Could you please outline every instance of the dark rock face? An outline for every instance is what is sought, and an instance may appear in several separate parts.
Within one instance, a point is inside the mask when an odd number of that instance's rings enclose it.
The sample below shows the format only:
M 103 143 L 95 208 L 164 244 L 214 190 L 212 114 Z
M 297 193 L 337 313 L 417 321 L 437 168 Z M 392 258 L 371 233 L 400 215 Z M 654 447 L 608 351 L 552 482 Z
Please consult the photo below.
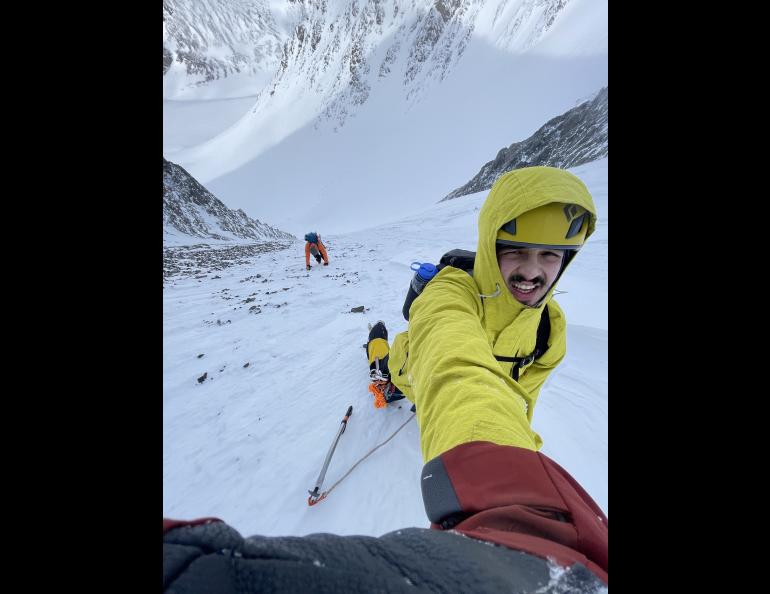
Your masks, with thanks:
M 237 73 L 245 72 L 253 74 L 272 70 L 277 63 L 281 46 L 281 35 L 273 18 L 269 5 L 262 0 L 248 0 L 240 2 L 212 2 L 204 3 L 194 0 L 163 0 L 164 37 L 163 50 L 164 57 L 163 74 L 167 73 L 173 61 L 182 64 L 189 75 L 202 77 L 199 85 Z
M 165 75 L 169 69 L 173 60 L 171 53 L 164 47 L 163 50 L 163 74 Z
M 608 87 L 604 87 L 595 98 L 580 105 L 549 121 L 530 137 L 522 142 L 515 143 L 501 149 L 495 158 L 484 165 L 476 176 L 463 186 L 454 190 L 440 201 L 443 201 L 489 189 L 500 176 L 511 170 L 532 166 L 549 166 L 563 168 L 570 168 L 608 156 Z
M 234 211 L 228 208 L 184 169 L 180 166 L 163 159 L 163 228 L 171 228 L 190 236 L 219 240 L 244 239 L 258 241 L 294 241 L 295 237 L 258 220 L 250 219 L 241 209 Z
M 221 271 L 232 266 L 247 264 L 256 256 L 270 252 L 286 249 L 290 246 L 291 242 L 285 241 L 261 241 L 247 244 L 229 245 L 219 245 L 201 244 L 176 246 L 163 248 L 163 272 L 164 282 L 175 277 L 184 277 L 205 278 L 210 274 L 216 271 Z M 269 282 L 265 279 L 261 282 Z

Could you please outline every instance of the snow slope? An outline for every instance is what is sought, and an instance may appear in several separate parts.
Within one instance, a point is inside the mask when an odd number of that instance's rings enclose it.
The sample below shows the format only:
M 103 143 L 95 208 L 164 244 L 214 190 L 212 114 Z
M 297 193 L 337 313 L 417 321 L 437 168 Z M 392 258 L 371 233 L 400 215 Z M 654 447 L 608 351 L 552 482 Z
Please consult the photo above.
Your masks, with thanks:
M 175 277 L 164 284 L 163 516 L 181 519 L 217 515 L 245 535 L 301 535 L 317 532 L 378 535 L 403 527 L 428 525 L 420 493 L 421 460 L 417 422 L 413 419 L 392 441 L 364 461 L 328 498 L 312 508 L 305 502 L 348 405 L 354 405 L 353 415 L 335 453 L 323 487 L 328 488 L 361 457 L 395 431 L 410 416 L 408 400 L 377 411 L 369 394 L 366 355 L 367 322 L 386 321 L 391 338 L 408 326 L 400 312 L 411 275 L 411 261 L 434 261 L 451 248 L 476 249 L 478 211 L 486 196 L 486 191 L 440 204 L 387 224 L 363 229 L 367 220 L 363 214 L 357 231 L 328 236 L 319 228 L 328 249 L 331 265 L 305 271 L 303 244 L 250 258 L 250 262 L 207 273 Z M 565 467 L 608 512 L 607 463 L 607 258 L 608 158 L 571 170 L 588 184 L 600 212 L 597 230 L 560 281 L 557 300 L 565 311 L 568 321 L 568 355 L 542 388 L 532 424 L 544 439 L 543 451 Z M 352 307 L 366 306 L 364 314 L 350 312 Z
M 182 149 L 197 145 L 210 139 L 239 120 L 254 104 L 255 96 L 214 100 L 190 100 L 186 101 L 164 100 L 163 105 L 163 138 L 164 154 L 172 154 Z

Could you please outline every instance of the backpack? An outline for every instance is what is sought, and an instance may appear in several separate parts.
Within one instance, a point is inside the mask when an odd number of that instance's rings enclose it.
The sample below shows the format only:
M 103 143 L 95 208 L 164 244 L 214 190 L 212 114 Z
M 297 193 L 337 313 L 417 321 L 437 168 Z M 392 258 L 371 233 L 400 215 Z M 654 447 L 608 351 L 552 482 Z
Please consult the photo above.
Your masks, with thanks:
M 319 238 L 316 232 L 310 232 L 305 235 L 304 238 L 307 242 L 317 244 L 319 240 Z
M 547 304 L 543 309 L 537 331 L 535 351 L 524 357 L 507 357 L 495 355 L 496 360 L 503 362 L 512 362 L 511 377 L 517 381 L 519 377 L 519 371 L 522 367 L 531 363 L 541 357 L 548 350 L 548 340 L 550 336 L 550 319 Z M 448 265 L 463 270 L 472 276 L 476 253 L 471 251 L 459 249 L 453 249 L 442 256 L 440 262 L 437 266 L 438 272 Z

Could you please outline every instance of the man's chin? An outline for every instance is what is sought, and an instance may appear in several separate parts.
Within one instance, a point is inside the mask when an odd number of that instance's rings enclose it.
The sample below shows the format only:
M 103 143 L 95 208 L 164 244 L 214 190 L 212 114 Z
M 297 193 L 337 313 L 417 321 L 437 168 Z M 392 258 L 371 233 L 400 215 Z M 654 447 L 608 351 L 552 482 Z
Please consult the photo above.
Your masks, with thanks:
M 532 306 L 537 302 L 533 299 L 523 300 L 516 297 L 514 298 L 520 303 L 527 306 Z

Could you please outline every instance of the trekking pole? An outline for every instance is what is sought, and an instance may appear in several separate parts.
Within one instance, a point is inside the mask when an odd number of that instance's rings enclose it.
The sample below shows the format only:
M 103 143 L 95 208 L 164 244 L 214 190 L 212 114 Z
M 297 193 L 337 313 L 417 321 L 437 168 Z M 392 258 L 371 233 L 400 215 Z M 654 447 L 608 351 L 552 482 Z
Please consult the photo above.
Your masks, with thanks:
M 335 483 L 326 491 L 324 492 L 319 500 L 327 497 L 333 490 L 338 485 L 346 478 L 348 477 L 357 466 L 378 449 L 393 439 L 398 432 L 413 418 L 416 416 L 412 414 L 394 433 L 383 442 L 379 444 L 368 452 L 367 454 L 360 459 Z M 414 410 L 414 405 L 411 409 Z
M 313 491 L 308 491 L 310 495 L 308 499 L 308 505 L 311 506 L 315 504 L 319 501 L 325 498 L 327 493 L 319 493 L 319 490 L 324 480 L 327 469 L 340 437 L 344 433 L 347 422 L 352 413 L 353 408 L 351 404 L 348 409 L 343 419 L 342 419 L 340 428 L 328 452 L 322 468 L 317 480 Z

